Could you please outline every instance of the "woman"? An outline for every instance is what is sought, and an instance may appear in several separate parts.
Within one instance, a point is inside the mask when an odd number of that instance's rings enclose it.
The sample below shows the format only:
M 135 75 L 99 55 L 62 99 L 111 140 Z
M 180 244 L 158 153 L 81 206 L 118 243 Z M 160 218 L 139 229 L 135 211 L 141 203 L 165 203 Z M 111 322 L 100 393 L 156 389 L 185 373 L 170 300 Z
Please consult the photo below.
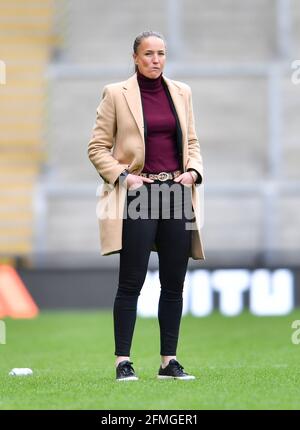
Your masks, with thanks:
M 160 330 L 160 347 L 161 363 L 157 377 L 161 379 L 173 378 L 187 380 L 196 378 L 186 372 L 177 359 L 176 354 L 182 310 L 182 291 L 189 257 L 196 259 L 205 259 L 200 236 L 200 220 L 199 199 L 195 184 L 201 184 L 203 174 L 202 159 L 194 125 L 191 91 L 187 84 L 166 78 L 163 74 L 166 57 L 166 46 L 163 36 L 156 32 L 150 31 L 139 34 L 135 39 L 132 53 L 136 72 L 126 81 L 106 85 L 97 112 L 97 117 L 88 149 L 89 158 L 104 181 L 99 200 L 99 218 L 101 251 L 102 255 L 120 253 L 119 284 L 113 308 L 117 381 L 138 380 L 130 360 L 130 352 L 135 323 L 138 297 L 146 277 L 150 251 L 158 252 L 161 289 L 158 311 Z

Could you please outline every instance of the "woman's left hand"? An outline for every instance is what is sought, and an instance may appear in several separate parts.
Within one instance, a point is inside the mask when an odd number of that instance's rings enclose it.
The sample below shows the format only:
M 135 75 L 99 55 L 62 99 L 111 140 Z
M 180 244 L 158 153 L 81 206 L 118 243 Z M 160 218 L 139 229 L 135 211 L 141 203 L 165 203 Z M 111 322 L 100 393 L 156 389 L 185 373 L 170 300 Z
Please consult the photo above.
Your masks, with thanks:
M 183 184 L 183 185 L 192 186 L 193 183 L 195 182 L 194 177 L 189 171 L 183 173 L 174 179 L 174 182 L 179 182 Z

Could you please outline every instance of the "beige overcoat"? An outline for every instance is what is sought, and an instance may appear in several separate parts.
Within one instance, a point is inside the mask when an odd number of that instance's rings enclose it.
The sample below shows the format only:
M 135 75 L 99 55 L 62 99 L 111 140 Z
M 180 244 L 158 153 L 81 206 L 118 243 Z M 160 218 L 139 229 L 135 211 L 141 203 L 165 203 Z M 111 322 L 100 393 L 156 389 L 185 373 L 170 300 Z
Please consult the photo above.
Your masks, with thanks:
M 130 173 L 137 174 L 143 171 L 145 155 L 144 121 L 141 100 L 141 95 L 137 79 L 137 72 L 127 80 L 120 82 L 109 84 L 104 87 L 101 100 L 97 110 L 96 120 L 88 146 L 88 156 L 103 180 L 103 184 L 99 187 L 97 211 L 100 233 L 100 239 L 101 255 L 108 255 L 118 252 L 122 247 L 122 235 L 123 213 L 126 195 L 126 181 L 122 183 L 115 182 L 122 171 L 126 168 Z M 172 80 L 162 75 L 173 101 L 179 120 L 182 133 L 182 152 L 184 171 L 190 168 L 197 170 L 203 178 L 203 167 L 199 144 L 195 129 L 191 90 L 189 86 L 183 82 Z M 205 259 L 200 233 L 200 229 L 202 222 L 201 217 L 200 196 L 197 189 L 199 185 L 192 184 L 192 202 L 195 215 L 194 229 L 192 229 L 192 238 L 190 256 L 194 259 Z M 151 251 L 157 251 L 154 243 Z

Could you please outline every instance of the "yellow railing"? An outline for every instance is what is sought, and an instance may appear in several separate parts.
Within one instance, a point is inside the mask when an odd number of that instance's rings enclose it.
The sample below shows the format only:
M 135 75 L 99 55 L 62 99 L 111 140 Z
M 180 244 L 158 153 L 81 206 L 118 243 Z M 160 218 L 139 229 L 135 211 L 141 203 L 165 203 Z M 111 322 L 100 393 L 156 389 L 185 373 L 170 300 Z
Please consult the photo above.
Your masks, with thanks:
M 0 0 L 0 60 L 5 63 L 6 71 L 6 83 L 0 86 L 0 262 L 13 262 L 15 258 L 30 254 L 33 248 L 34 216 L 34 188 L 39 176 L 42 164 L 46 157 L 44 140 L 45 132 L 45 103 L 47 84 L 45 80 L 45 71 L 50 58 L 52 46 L 61 43 L 59 35 L 54 34 L 53 26 L 56 0 Z

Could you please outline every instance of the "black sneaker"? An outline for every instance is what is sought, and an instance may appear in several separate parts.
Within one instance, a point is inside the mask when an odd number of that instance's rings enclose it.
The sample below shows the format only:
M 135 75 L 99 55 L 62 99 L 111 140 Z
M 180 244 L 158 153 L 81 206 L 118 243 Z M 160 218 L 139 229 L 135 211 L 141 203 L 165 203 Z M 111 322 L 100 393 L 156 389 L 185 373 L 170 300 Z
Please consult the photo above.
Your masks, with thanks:
M 120 362 L 117 367 L 116 370 L 116 380 L 119 381 L 131 381 L 138 380 L 138 378 L 135 374 L 134 370 L 132 366 L 130 366 L 134 363 L 127 360 L 123 360 L 125 361 Z
M 189 374 L 183 371 L 184 368 L 180 364 L 177 360 L 174 359 L 170 359 L 169 364 L 163 369 L 161 365 L 159 369 L 158 376 L 157 374 L 158 379 L 173 379 L 186 380 L 190 380 L 195 379 L 195 376 Z

